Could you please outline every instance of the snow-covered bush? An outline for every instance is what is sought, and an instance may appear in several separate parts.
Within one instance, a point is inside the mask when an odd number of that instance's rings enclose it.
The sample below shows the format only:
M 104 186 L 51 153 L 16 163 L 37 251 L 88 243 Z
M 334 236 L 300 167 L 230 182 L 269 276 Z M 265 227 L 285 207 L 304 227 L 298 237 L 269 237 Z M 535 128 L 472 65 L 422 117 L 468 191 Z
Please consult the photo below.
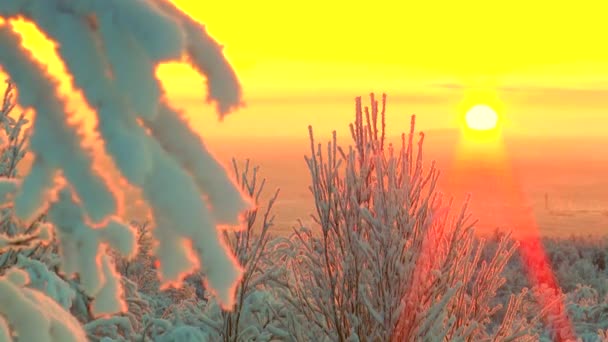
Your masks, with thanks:
M 70 313 L 63 308 L 52 298 L 39 291 L 27 287 L 30 280 L 27 272 L 11 267 L 0 279 L 0 327 L 0 341 L 11 341 L 16 331 L 19 341 L 86 341 L 85 333 L 80 324 Z
M 153 249 L 153 239 L 151 229 L 151 224 L 148 222 L 138 223 L 140 222 L 131 222 L 131 226 L 135 228 L 136 238 L 138 248 L 135 256 L 130 258 L 121 256 L 119 252 L 113 251 L 111 253 L 116 263 L 118 272 L 123 276 L 127 278 L 136 284 L 139 291 L 148 295 L 156 294 L 160 286 L 160 283 L 157 276 L 154 264 Z
M 591 287 L 583 285 L 578 285 L 576 289 L 567 295 L 568 301 L 568 309 L 578 337 L 585 341 L 595 341 L 598 337 L 598 330 L 604 331 L 608 329 L 608 297 L 604 298 L 600 298 L 597 290 Z
M 278 189 L 269 199 L 262 214 L 261 221 L 257 224 L 261 213 L 260 198 L 266 182 L 265 178 L 260 181 L 258 167 L 250 167 L 250 163 L 247 159 L 242 172 L 233 158 L 234 173 L 239 184 L 245 193 L 253 198 L 256 204 L 256 208 L 248 211 L 245 216 L 246 228 L 240 231 L 224 231 L 225 238 L 244 270 L 243 275 L 236 290 L 236 303 L 233 311 L 228 312 L 221 309 L 213 298 L 208 304 L 204 312 L 205 318 L 203 322 L 207 330 L 212 332 L 213 340 L 232 341 L 254 341 L 295 340 L 286 329 L 285 323 L 291 312 L 287 311 L 286 305 L 276 298 L 276 289 L 282 286 L 281 282 L 286 272 L 285 264 L 281 262 L 281 249 L 282 243 L 285 239 L 281 237 L 273 237 L 270 230 L 273 226 L 274 216 L 271 212 L 278 195 Z
M 561 287 L 566 292 L 575 291 L 579 285 L 588 285 L 597 290 L 600 297 L 608 296 L 608 269 L 605 267 L 608 262 L 608 237 L 589 237 L 579 236 L 564 239 L 550 238 L 543 239 L 543 244 L 546 249 L 554 271 Z
M 499 306 L 491 304 L 497 290 L 506 281 L 499 275 L 518 246 L 505 236 L 488 262 L 479 260 L 484 241 L 477 242 L 465 208 L 454 218 L 435 190 L 439 174 L 433 163 L 425 171 L 422 155 L 423 133 L 415 148 L 413 116 L 409 135 L 402 134 L 401 145 L 397 149 L 385 142 L 385 96 L 382 100 L 382 109 L 372 93 L 371 108 L 362 109 L 361 98 L 357 98 L 355 122 L 350 126 L 354 145 L 345 150 L 337 145 L 336 133 L 326 149 L 320 144 L 316 147 L 311 127 L 310 134 L 312 156 L 307 161 L 312 180 L 311 190 L 316 204 L 316 220 L 321 234 L 314 234 L 310 228 L 302 226 L 294 232 L 290 245 L 285 248 L 293 274 L 285 297 L 304 322 L 300 330 L 307 333 L 306 340 L 357 341 L 384 341 L 517 339 L 530 340 L 534 338 L 533 329 L 537 316 L 532 321 L 515 319 L 523 304 L 524 293 L 512 296 L 504 319 L 493 330 L 488 327 Z
M 245 164 L 244 170 L 240 170 L 235 160 L 232 161 L 237 182 L 243 191 L 255 201 L 257 207 L 246 212 L 244 217 L 247 226 L 241 230 L 223 230 L 224 237 L 238 261 L 244 268 L 243 276 L 236 289 L 237 299 L 232 311 L 223 310 L 215 298 L 209 298 L 200 279 L 204 278 L 204 273 L 198 273 L 187 279 L 185 286 L 158 291 L 158 283 L 149 278 L 155 261 L 151 253 L 146 253 L 149 239 L 146 224 L 136 224 L 139 240 L 142 246 L 137 257 L 131 260 L 117 256 L 118 267 L 122 274 L 137 283 L 143 282 L 141 290 L 145 295 L 152 310 L 144 319 L 144 329 L 138 333 L 147 338 L 161 340 L 174 338 L 174 329 L 201 332 L 203 341 L 230 341 L 286 339 L 290 336 L 284 326 L 289 315 L 284 304 L 279 301 L 274 294 L 274 289 L 281 286 L 280 282 L 285 272 L 285 265 L 281 263 L 279 247 L 284 238 L 272 236 L 270 232 L 274 218 L 271 211 L 278 194 L 278 189 L 264 207 L 259 202 L 265 185 L 265 179 L 259 180 L 259 167 L 250 167 L 249 160 Z M 144 284 L 149 281 L 153 284 Z
M 58 267 L 61 263 L 61 259 L 57 252 L 58 242 L 53 233 L 52 226 L 45 222 L 46 213 L 25 229 L 20 221 L 14 217 L 12 204 L 8 203 L 7 207 L 3 208 L 3 222 L 0 232 L 0 259 L 2 263 L 0 274 L 5 274 L 6 294 L 11 294 L 13 298 L 4 298 L 3 304 L 9 309 L 20 303 L 28 313 L 31 309 L 48 310 L 49 312 L 29 313 L 33 315 L 29 323 L 36 325 L 40 324 L 40 319 L 51 324 L 47 333 L 44 327 L 48 323 L 43 323 L 42 331 L 36 335 L 41 341 L 50 340 L 82 340 L 86 336 L 94 341 L 99 340 L 99 336 L 106 339 L 112 336 L 121 340 L 137 337 L 136 331 L 141 329 L 140 323 L 144 314 L 149 311 L 147 302 L 141 299 L 135 287 L 125 279 L 122 287 L 128 291 L 125 296 L 126 310 L 120 316 L 96 318 L 92 313 L 95 298 L 103 304 L 112 303 L 103 295 L 114 297 L 121 290 L 114 284 L 96 298 L 88 297 L 78 279 L 67 279 L 64 273 L 58 273 Z M 25 152 L 27 135 L 20 136 L 16 128 L 23 124 L 23 114 L 17 122 L 10 115 L 6 114 L 4 130 L 17 133 L 8 134 L 10 143 L 2 152 L 2 165 L 4 170 L 13 170 L 7 173 L 9 177 L 18 179 L 17 167 Z M 6 330 L 8 336 L 24 336 L 18 330 L 27 325 L 29 320 L 14 312 L 6 311 L 0 314 L 10 321 L 17 319 L 15 315 L 23 322 L 11 323 L 12 330 Z M 9 81 L 5 98 L 5 104 L 12 99 L 12 86 Z M 19 138 L 22 142 L 17 147 L 13 142 Z M 107 265 L 111 264 L 111 260 L 100 260 Z M 23 296 L 16 295 L 15 291 L 21 291 Z M 83 331 L 79 323 L 86 323 Z M 64 328 L 56 324 L 67 324 Z M 62 323 L 53 320 L 67 320 Z M 15 106 L 5 106 L 12 110 Z M 10 287 L 11 283 L 20 287 Z M 105 271 L 112 271 L 106 267 Z
M 60 330 L 70 329 L 75 338 L 86 335 L 75 319 L 88 318 L 88 307 L 81 306 L 87 299 L 73 281 L 64 278 L 55 272 L 56 266 L 60 263 L 52 227 L 44 222 L 44 213 L 35 220 L 26 225 L 13 215 L 13 206 L 5 191 L 0 212 L 1 217 L 0 230 L 0 276 L 3 276 L 4 295 L 2 305 L 6 310 L 0 314 L 0 319 L 5 320 L 24 319 L 18 313 L 8 310 L 16 305 L 24 306 L 24 311 L 46 309 L 50 312 L 33 313 L 32 320 L 11 324 L 12 330 L 5 330 L 5 340 L 10 340 L 17 330 L 31 324 L 36 325 L 40 323 L 40 318 L 44 322 L 39 333 L 47 335 L 36 335 L 42 338 L 58 338 L 57 332 L 43 331 L 61 323 L 53 323 L 54 320 L 66 319 L 65 326 L 56 328 Z M 15 89 L 13 83 L 8 81 L 4 94 L 0 114 L 2 125 L 0 129 L 0 177 L 5 180 L 3 191 L 10 190 L 19 180 L 18 170 L 27 150 L 29 135 L 21 130 L 27 122 L 24 118 L 24 114 L 16 115 Z M 37 299 L 45 303 L 36 303 Z M 69 317 L 71 313 L 75 317 Z
M 0 129 L 0 179 L 6 180 L 0 184 L 1 199 L 0 216 L 0 236 L 8 244 L 0 247 L 0 272 L 16 263 L 19 255 L 37 259 L 48 258 L 51 246 L 46 243 L 42 244 L 37 243 L 36 231 L 40 231 L 41 226 L 40 217 L 25 227 L 12 214 L 13 209 L 10 199 L 10 192 L 14 191 L 18 180 L 17 168 L 26 154 L 28 134 L 24 133 L 22 129 L 28 122 L 24 117 L 23 113 L 16 117 L 14 111 L 16 104 L 15 97 L 16 93 L 14 84 L 7 80 L 0 110 L 0 121 L 2 125 Z M 48 232 L 48 226 L 44 230 Z
M 546 237 L 541 239 L 542 250 L 546 252 L 549 263 L 559 286 L 558 297 L 563 302 L 564 316 L 568 321 L 561 317 L 561 322 L 554 322 L 565 327 L 571 326 L 578 339 L 584 341 L 601 341 L 601 335 L 597 330 L 606 330 L 608 294 L 608 273 L 605 268 L 603 259 L 608 248 L 608 238 L 588 237 L 577 236 L 566 238 L 554 238 Z M 525 287 L 534 287 L 526 273 L 525 267 L 521 257 L 517 256 L 511 259 L 503 273 L 507 280 L 506 284 L 500 292 L 501 296 L 497 302 L 505 303 L 508 295 L 519 291 Z M 527 308 L 523 315 L 529 317 L 539 310 L 538 299 L 529 297 L 526 304 Z M 538 331 L 544 341 L 555 341 L 554 333 L 539 324 Z M 548 291 L 547 286 L 536 284 L 534 293 Z

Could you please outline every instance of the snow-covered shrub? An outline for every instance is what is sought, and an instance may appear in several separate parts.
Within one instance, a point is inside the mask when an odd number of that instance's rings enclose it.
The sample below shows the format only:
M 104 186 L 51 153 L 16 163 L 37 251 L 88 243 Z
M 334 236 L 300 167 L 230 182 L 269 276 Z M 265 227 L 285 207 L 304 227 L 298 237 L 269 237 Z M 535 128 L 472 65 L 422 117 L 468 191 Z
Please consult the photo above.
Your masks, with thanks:
M 580 236 L 565 239 L 545 238 L 543 242 L 548 252 L 552 257 L 551 262 L 561 288 L 566 294 L 566 307 L 573 327 L 579 341 L 599 341 L 603 338 L 599 332 L 608 329 L 608 272 L 602 266 L 602 260 L 608 248 L 608 238 L 586 237 Z
M 425 169 L 422 156 L 423 133 L 415 148 L 413 116 L 409 135 L 403 134 L 400 148 L 385 143 L 385 96 L 382 100 L 382 109 L 372 93 L 371 108 L 362 109 L 361 98 L 357 98 L 355 122 L 350 126 L 354 145 L 345 150 L 337 145 L 336 132 L 325 150 L 321 144 L 316 147 L 311 126 L 310 133 L 312 156 L 307 160 L 312 180 L 311 190 L 316 206 L 315 220 L 320 228 L 320 235 L 303 226 L 295 230 L 290 245 L 285 248 L 292 275 L 284 297 L 301 318 L 300 334 L 305 331 L 307 340 L 330 341 L 396 341 L 516 339 L 533 341 L 532 327 L 538 316 L 531 321 L 515 319 L 523 305 L 524 293 L 511 296 L 505 317 L 495 329 L 490 329 L 490 321 L 500 307 L 492 304 L 496 291 L 506 281 L 499 275 L 518 245 L 504 237 L 489 261 L 479 261 L 484 241 L 477 242 L 465 208 L 456 216 L 450 215 L 449 207 L 435 190 L 439 174 L 433 163 Z
M 579 341 L 587 342 L 596 341 L 604 341 L 600 332 L 608 330 L 608 297 L 600 298 L 597 290 L 586 285 L 578 285 L 576 289 L 567 294 L 566 304 L 571 321 Z
M 236 290 L 236 303 L 233 311 L 223 311 L 212 298 L 205 309 L 203 322 L 206 326 L 205 330 L 213 332 L 214 340 L 231 341 L 251 341 L 296 340 L 286 331 L 285 326 L 289 313 L 285 304 L 276 298 L 276 289 L 282 286 L 281 282 L 286 272 L 285 264 L 281 262 L 281 246 L 285 239 L 281 237 L 273 237 L 269 230 L 273 227 L 274 216 L 271 211 L 279 193 L 278 188 L 268 201 L 260 219 L 261 209 L 260 197 L 263 192 L 266 180 L 264 177 L 260 182 L 258 167 L 251 167 L 248 159 L 242 172 L 233 158 L 234 173 L 239 184 L 245 193 L 254 199 L 256 207 L 246 212 L 245 219 L 246 224 L 245 229 L 237 231 L 224 231 L 225 238 L 238 261 L 244 268 L 243 276 L 240 281 Z
M 11 336 L 17 335 L 20 341 L 86 341 L 85 334 L 79 322 L 73 316 L 50 297 L 39 291 L 28 288 L 29 278 L 27 272 L 11 267 L 0 279 L 0 327 L 0 337 L 3 337 L 3 341 L 12 341 Z M 7 330 L 10 325 L 11 331 Z
M 561 288 L 566 292 L 575 291 L 579 285 L 587 285 L 595 289 L 600 297 L 608 296 L 608 270 L 606 267 L 608 248 L 608 237 L 599 238 L 595 237 L 574 236 L 567 238 L 547 238 L 543 239 L 543 244 L 548 253 L 551 264 Z
M 198 342 L 215 341 L 212 339 L 210 339 L 207 333 L 195 327 L 185 325 L 181 325 L 175 327 L 168 332 L 159 337 L 156 341 L 161 342 Z
M 266 179 L 259 180 L 259 167 L 251 167 L 248 160 L 242 171 L 233 159 L 234 172 L 238 184 L 245 193 L 254 199 L 256 207 L 246 212 L 244 218 L 247 225 L 241 230 L 223 229 L 224 237 L 235 256 L 244 269 L 243 275 L 236 289 L 237 298 L 233 311 L 224 311 L 216 300 L 207 296 L 203 282 L 204 271 L 199 272 L 188 278 L 181 288 L 169 288 L 159 291 L 159 282 L 149 276 L 154 272 L 155 257 L 149 252 L 149 230 L 147 224 L 133 224 L 137 231 L 137 239 L 141 247 L 134 259 L 126 259 L 115 253 L 118 269 L 122 275 L 130 279 L 140 287 L 141 295 L 147 299 L 150 311 L 146 316 L 143 330 L 133 329 L 143 337 L 153 339 L 172 339 L 174 329 L 202 332 L 204 340 L 215 341 L 271 340 L 277 338 L 284 340 L 289 336 L 284 326 L 289 315 L 284 304 L 277 300 L 274 289 L 280 286 L 285 273 L 285 266 L 281 262 L 280 247 L 285 238 L 271 236 L 270 231 L 273 225 L 272 209 L 278 195 L 278 189 L 263 207 L 260 202 Z M 114 336 L 113 330 L 106 328 L 102 332 L 109 332 L 108 336 Z
M 153 239 L 151 231 L 151 226 L 149 222 L 131 222 L 131 226 L 135 228 L 136 238 L 138 248 L 135 256 L 131 258 L 124 257 L 114 250 L 111 253 L 116 263 L 118 272 L 123 276 L 127 278 L 136 284 L 139 291 L 148 295 L 156 294 L 159 288 L 160 284 L 155 270 L 153 252 Z
M 47 265 L 37 260 L 32 260 L 19 254 L 18 258 L 17 267 L 28 272 L 29 278 L 29 287 L 35 289 L 39 290 L 44 293 L 59 304 L 64 309 L 69 311 L 72 306 L 77 292 L 64 280 L 55 273 L 50 270 Z
M 52 247 L 47 243 L 39 243 L 35 232 L 40 232 L 42 227 L 44 232 L 49 232 L 49 227 L 41 226 L 40 217 L 25 227 L 13 215 L 13 208 L 10 198 L 10 193 L 15 190 L 18 180 L 17 168 L 26 154 L 28 134 L 23 132 L 22 127 L 28 123 L 23 113 L 15 117 L 16 95 L 14 84 L 7 80 L 0 110 L 0 120 L 2 127 L 0 127 L 0 180 L 0 196 L 1 200 L 0 213 L 0 236 L 8 245 L 0 246 L 0 273 L 16 263 L 20 255 L 34 259 L 49 259 Z
M 608 237 L 599 237 L 572 236 L 567 238 L 544 237 L 540 240 L 543 250 L 546 254 L 557 284 L 559 285 L 558 297 L 563 303 L 568 321 L 556 322 L 564 326 L 571 326 L 578 340 L 585 341 L 601 341 L 601 335 L 597 329 L 605 329 L 608 312 L 606 305 L 608 301 L 608 273 L 604 266 L 605 253 L 608 249 Z M 509 295 L 518 292 L 527 287 L 535 287 L 530 293 L 549 292 L 547 284 L 533 284 L 528 276 L 521 256 L 516 254 L 507 264 L 502 274 L 507 280 L 505 284 L 499 291 L 499 296 L 496 303 L 506 303 Z M 537 314 L 539 307 L 538 300 L 530 295 L 526 300 L 526 308 L 522 316 L 529 318 Z M 553 341 L 555 337 L 546 327 L 539 324 L 537 329 L 543 340 Z M 490 244 L 496 244 L 497 240 L 491 239 Z M 504 310 L 500 310 L 498 315 L 503 314 Z
M 562 280 L 560 282 L 561 287 L 567 292 L 572 291 L 576 291 L 578 285 L 601 285 L 599 286 L 594 286 L 606 293 L 606 289 L 608 286 L 608 279 L 598 279 L 598 271 L 592 260 L 588 259 L 582 258 L 577 260 L 572 264 L 564 263 L 556 265 L 555 270 L 558 276 L 561 276 Z
M 140 295 L 147 301 L 153 316 L 158 317 L 164 317 L 170 314 L 174 306 L 179 306 L 182 301 L 197 299 L 202 300 L 204 297 L 197 294 L 198 289 L 203 288 L 203 279 L 200 272 L 190 275 L 181 286 L 169 286 L 161 289 L 161 285 L 156 273 L 157 261 L 153 254 L 153 240 L 150 222 L 145 222 L 141 223 L 132 221 L 131 225 L 135 228 L 138 248 L 137 253 L 133 258 L 125 258 L 115 251 L 110 252 L 116 262 L 118 272 L 125 278 L 132 282 Z M 193 279 L 197 279 L 196 283 Z
M 40 215 L 37 219 L 25 225 L 13 216 L 13 207 L 9 193 L 14 190 L 19 181 L 18 169 L 27 151 L 28 134 L 21 130 L 27 122 L 22 114 L 15 116 L 15 89 L 12 82 L 8 81 L 0 111 L 0 121 L 3 125 L 0 129 L 0 179 L 2 179 L 2 208 L 0 208 L 0 274 L 4 288 L 0 306 L 3 308 L 0 314 L 0 321 L 10 323 L 11 329 L 3 323 L 2 339 L 9 342 L 17 333 L 20 338 L 26 339 L 34 334 L 39 341 L 48 341 L 52 339 L 66 340 L 77 340 L 85 335 L 76 319 L 69 316 L 83 299 L 69 281 L 54 272 L 55 267 L 59 262 L 53 237 L 53 228 L 44 222 L 44 215 Z M 37 332 L 20 331 L 40 324 Z M 32 310 L 46 310 L 46 312 L 32 312 Z M 28 314 L 32 314 L 31 320 L 26 319 Z M 65 337 L 70 333 L 73 337 Z

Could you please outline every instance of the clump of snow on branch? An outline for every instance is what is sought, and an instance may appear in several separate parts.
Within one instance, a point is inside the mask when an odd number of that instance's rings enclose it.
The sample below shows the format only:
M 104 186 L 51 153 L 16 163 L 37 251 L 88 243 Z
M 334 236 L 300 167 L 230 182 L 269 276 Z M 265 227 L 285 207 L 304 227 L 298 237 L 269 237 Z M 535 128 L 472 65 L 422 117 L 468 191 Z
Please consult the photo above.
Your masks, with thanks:
M 38 341 L 42 342 L 51 341 L 86 341 L 86 336 L 79 322 L 67 311 L 51 298 L 41 292 L 25 287 L 29 282 L 29 277 L 26 271 L 12 268 L 0 278 L 0 317 L 2 324 L 0 324 L 0 337 L 4 337 L 3 341 L 12 341 L 6 324 L 10 325 L 13 330 L 17 332 L 20 341 Z
M 0 26 L 0 65 L 19 88 L 18 103 L 36 113 L 30 145 L 36 161 L 22 182 L 0 179 L 0 198 L 13 198 L 16 216 L 28 222 L 50 208 L 50 221 L 56 226 L 61 241 L 62 267 L 67 274 L 78 273 L 89 295 L 107 294 L 104 288 L 120 288 L 100 242 L 127 254 L 134 253 L 135 244 L 122 245 L 124 241 L 133 241 L 133 232 L 113 217 L 117 211 L 116 188 L 94 168 L 92 152 L 84 148 L 78 124 L 70 123 L 65 101 L 58 94 L 58 84 L 22 45 L 20 37 L 10 25 L 10 19 L 23 18 L 32 22 L 56 44 L 58 54 L 64 62 L 74 88 L 80 90 L 88 104 L 97 114 L 97 130 L 106 150 L 125 179 L 139 188 L 151 208 L 156 226 L 152 234 L 157 240 L 155 255 L 159 261 L 159 277 L 164 286 L 179 284 L 187 274 L 200 267 L 205 271 L 207 284 L 225 309 L 232 307 L 235 287 L 243 272 L 216 228 L 216 224 L 240 224 L 239 215 L 252 205 L 209 152 L 181 115 L 167 103 L 160 83 L 154 75 L 159 63 L 184 60 L 207 77 L 209 102 L 215 102 L 220 118 L 241 104 L 241 89 L 234 72 L 221 53 L 221 47 L 208 35 L 203 27 L 166 0 L 54 1 L 4 1 L 0 3 L 0 18 L 7 19 Z M 124 307 L 116 297 L 109 301 L 116 304 L 97 311 L 107 313 Z M 65 182 L 57 181 L 58 174 Z
M 109 220 L 104 226 L 94 229 L 88 226 L 84 221 L 84 216 L 82 210 L 71 197 L 70 192 L 64 189 L 59 194 L 59 201 L 53 205 L 49 211 L 48 218 L 57 228 L 58 239 L 60 244 L 62 270 L 68 275 L 78 272 L 84 291 L 88 294 L 97 297 L 91 310 L 97 314 L 111 314 L 123 310 L 125 305 L 120 297 L 121 290 L 118 284 L 119 277 L 110 265 L 107 253 L 100 253 L 103 243 L 112 246 L 125 255 L 133 253 L 135 245 L 134 234 L 131 227 L 115 219 Z
M 68 310 L 72 307 L 73 301 L 76 296 L 76 292 L 71 288 L 69 284 L 55 273 L 50 271 L 46 265 L 38 260 L 34 260 L 23 256 L 24 255 L 18 255 L 18 261 L 16 266 L 28 272 L 29 278 L 29 287 L 43 292 L 58 303 L 62 307 L 66 310 Z

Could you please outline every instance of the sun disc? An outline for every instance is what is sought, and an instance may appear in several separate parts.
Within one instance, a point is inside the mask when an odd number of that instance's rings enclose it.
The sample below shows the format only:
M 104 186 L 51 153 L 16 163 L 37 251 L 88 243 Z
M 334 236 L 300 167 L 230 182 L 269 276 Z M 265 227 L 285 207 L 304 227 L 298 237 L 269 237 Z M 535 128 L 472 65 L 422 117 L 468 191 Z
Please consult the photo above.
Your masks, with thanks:
M 471 129 L 480 131 L 491 130 L 496 128 L 498 123 L 498 116 L 496 112 L 489 106 L 480 104 L 474 106 L 466 112 L 465 120 L 467 127 Z

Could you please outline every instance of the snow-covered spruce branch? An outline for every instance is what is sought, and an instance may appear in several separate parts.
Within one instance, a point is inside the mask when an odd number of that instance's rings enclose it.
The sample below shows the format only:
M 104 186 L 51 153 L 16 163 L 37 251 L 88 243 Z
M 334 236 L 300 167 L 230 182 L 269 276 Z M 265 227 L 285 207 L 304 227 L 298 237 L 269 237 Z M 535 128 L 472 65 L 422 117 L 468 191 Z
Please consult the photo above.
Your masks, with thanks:
M 23 131 L 23 126 L 28 123 L 23 114 L 15 115 L 14 110 L 16 106 L 15 96 L 16 92 L 13 83 L 7 79 L 0 112 L 0 160 L 0 273 L 17 263 L 18 257 L 42 258 L 48 255 L 48 251 L 53 248 L 51 242 L 51 227 L 37 220 L 24 227 L 12 216 L 12 204 L 10 194 L 14 193 L 19 183 L 17 168 L 24 157 L 26 152 L 28 134 Z
M 10 195 L 16 188 L 19 183 L 17 168 L 25 155 L 28 135 L 22 131 L 23 125 L 27 123 L 23 113 L 15 116 L 15 89 L 12 82 L 7 81 L 0 113 L 0 141 L 0 181 L 2 204 L 0 211 L 0 281 L 1 285 L 0 304 L 0 340 L 9 342 L 17 330 L 19 338 L 43 341 L 52 339 L 69 341 L 78 339 L 84 336 L 76 319 L 71 316 L 69 310 L 76 296 L 73 290 L 61 279 L 38 260 L 48 261 L 52 258 L 55 245 L 53 241 L 52 227 L 38 219 L 25 226 L 14 217 Z
M 84 98 L 97 115 L 97 129 L 106 149 L 124 178 L 131 184 L 141 188 L 144 197 L 152 209 L 155 226 L 153 233 L 158 243 L 155 253 L 160 262 L 159 273 L 162 284 L 167 285 L 181 282 L 186 275 L 198 267 L 204 268 L 209 288 L 214 291 L 225 308 L 232 307 L 235 286 L 242 272 L 216 228 L 216 223 L 239 224 L 239 214 L 251 205 L 179 113 L 168 105 L 154 71 L 159 62 L 185 59 L 208 78 L 208 100 L 216 103 L 220 117 L 241 104 L 241 89 L 234 72 L 222 55 L 220 46 L 208 36 L 203 27 L 166 0 L 111 1 L 51 0 L 47 1 L 0 1 L 0 17 L 9 20 L 0 25 L 0 65 L 17 85 L 19 105 L 35 110 L 31 148 L 35 158 L 32 169 L 14 191 L 14 210 L 18 217 L 27 221 L 51 206 L 50 220 L 60 231 L 64 271 L 79 273 L 87 291 L 94 296 L 104 289 L 103 283 L 117 278 L 108 277 L 107 265 L 96 263 L 95 259 L 106 260 L 104 249 L 84 250 L 69 249 L 68 245 L 75 242 L 86 243 L 89 248 L 97 248 L 102 234 L 95 233 L 90 223 L 107 226 L 112 233 L 105 242 L 127 254 L 132 254 L 135 244 L 120 245 L 119 241 L 133 241 L 133 232 L 115 218 L 116 202 L 111 184 L 93 169 L 91 151 L 82 148 L 78 127 L 68 123 L 69 114 L 57 90 L 57 83 L 22 45 L 20 37 L 11 27 L 9 19 L 24 18 L 32 22 L 53 41 L 57 42 L 57 51 L 71 76 L 74 88 L 82 91 Z M 53 184 L 57 174 L 62 175 L 68 184 Z M 78 263 L 66 259 L 67 252 L 73 258 L 82 261 Z
M 63 308 L 52 298 L 45 295 L 41 292 L 26 287 L 30 280 L 27 272 L 17 269 L 9 269 L 0 279 L 0 328 L 0 341 L 12 341 L 10 327 L 19 333 L 19 340 L 28 341 L 86 341 L 86 335 L 79 322 L 67 311 Z

